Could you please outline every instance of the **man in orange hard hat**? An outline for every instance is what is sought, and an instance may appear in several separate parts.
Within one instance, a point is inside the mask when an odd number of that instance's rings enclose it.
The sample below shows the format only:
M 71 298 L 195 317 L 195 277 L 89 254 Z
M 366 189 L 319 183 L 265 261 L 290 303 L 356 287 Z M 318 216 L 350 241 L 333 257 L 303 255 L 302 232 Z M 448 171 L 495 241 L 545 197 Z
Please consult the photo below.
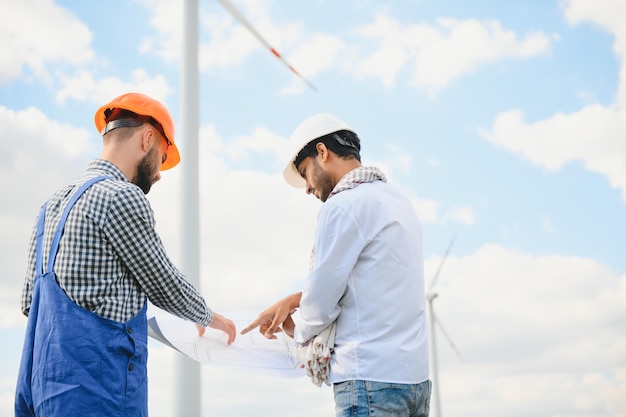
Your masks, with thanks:
M 195 323 L 201 336 L 207 326 L 225 332 L 228 345 L 234 341 L 237 329 L 231 320 L 211 310 L 204 299 L 170 260 L 155 229 L 153 211 L 145 195 L 160 177 L 160 171 L 174 167 L 180 160 L 174 137 L 174 123 L 168 111 L 159 101 L 140 93 L 128 93 L 118 97 L 98 109 L 95 115 L 95 125 L 104 138 L 101 157 L 92 161 L 83 175 L 60 189 L 43 205 L 32 234 L 29 249 L 29 262 L 22 294 L 22 310 L 28 321 L 16 391 L 15 416 L 87 417 L 92 416 L 147 416 L 147 300 L 162 309 Z

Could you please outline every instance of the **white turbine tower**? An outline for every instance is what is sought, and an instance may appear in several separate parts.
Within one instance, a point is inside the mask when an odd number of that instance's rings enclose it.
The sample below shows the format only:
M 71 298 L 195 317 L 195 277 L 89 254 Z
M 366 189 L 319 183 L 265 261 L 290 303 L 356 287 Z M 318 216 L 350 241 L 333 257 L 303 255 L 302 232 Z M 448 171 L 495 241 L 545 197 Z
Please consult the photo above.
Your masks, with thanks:
M 433 386 L 432 393 L 432 397 L 435 412 L 434 417 L 441 417 L 441 408 L 439 382 L 437 350 L 436 337 L 436 327 L 440 329 L 455 352 L 460 357 L 460 353 L 443 327 L 440 321 L 438 321 L 434 312 L 433 303 L 434 299 L 438 297 L 437 293 L 433 291 L 435 285 L 445 261 L 449 254 L 456 237 L 456 235 L 451 241 L 446 251 L 432 280 L 426 295 L 426 299 L 428 303 L 430 342 L 431 364 L 432 371 L 431 378 Z
M 199 249 L 200 245 L 199 224 L 199 171 L 198 133 L 199 125 L 198 108 L 199 104 L 198 71 L 198 0 L 185 0 L 183 4 L 183 34 L 181 92 L 181 123 L 183 143 L 181 147 L 182 158 L 182 201 L 185 201 L 182 218 L 182 269 L 196 288 L 200 289 L 200 258 Z M 178 366 L 177 416 L 199 417 L 201 413 L 201 405 L 200 370 L 199 365 L 183 355 L 179 355 Z M 294 73 L 301 78 L 315 91 L 315 87 L 302 77 L 259 33 L 228 0 L 218 0 L 226 9 L 233 16 Z

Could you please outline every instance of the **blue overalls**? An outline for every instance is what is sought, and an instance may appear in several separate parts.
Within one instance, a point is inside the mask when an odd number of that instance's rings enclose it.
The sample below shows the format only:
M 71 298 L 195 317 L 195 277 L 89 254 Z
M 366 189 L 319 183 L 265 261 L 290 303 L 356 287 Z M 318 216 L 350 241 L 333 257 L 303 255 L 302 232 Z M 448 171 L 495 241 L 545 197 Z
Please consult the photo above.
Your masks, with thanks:
M 136 316 L 123 323 L 103 318 L 81 307 L 72 301 L 58 285 L 53 268 L 59 243 L 69 211 L 83 192 L 94 183 L 110 177 L 96 177 L 83 184 L 71 198 L 63 213 L 52 243 L 46 272 L 42 268 L 42 252 L 45 217 L 45 204 L 40 214 L 37 225 L 36 258 L 36 273 L 32 302 L 29 314 L 16 391 L 15 416 L 80 417 L 147 416 L 147 331 L 146 304 Z

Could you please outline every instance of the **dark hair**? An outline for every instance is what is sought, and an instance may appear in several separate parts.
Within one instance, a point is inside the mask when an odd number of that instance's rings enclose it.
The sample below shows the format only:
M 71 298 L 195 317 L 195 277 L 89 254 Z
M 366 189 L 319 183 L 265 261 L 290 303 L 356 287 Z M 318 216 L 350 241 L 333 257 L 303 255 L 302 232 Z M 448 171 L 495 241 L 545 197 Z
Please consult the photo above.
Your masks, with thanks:
M 165 140 L 168 146 L 171 146 L 171 143 L 164 131 L 162 125 L 150 116 L 140 115 L 129 110 L 116 108 L 109 108 L 104 111 L 106 125 L 104 132 L 106 133 L 116 128 L 126 127 L 131 128 L 135 128 L 147 123 L 151 124 L 154 128 L 158 130 Z M 116 124 L 112 126 L 109 126 L 110 122 L 115 122 Z M 129 136 L 128 132 L 124 136 L 125 137 Z
M 294 160 L 294 164 L 297 169 L 301 162 L 308 157 L 316 157 L 318 154 L 316 144 L 322 142 L 331 151 L 340 157 L 346 159 L 356 159 L 361 163 L 360 154 L 360 140 L 355 133 L 347 130 L 341 130 L 315 139 L 311 141 L 303 147 Z
M 139 115 L 129 110 L 117 108 L 108 108 L 104 111 L 105 121 L 107 123 L 114 120 L 121 119 L 134 119 L 140 116 Z

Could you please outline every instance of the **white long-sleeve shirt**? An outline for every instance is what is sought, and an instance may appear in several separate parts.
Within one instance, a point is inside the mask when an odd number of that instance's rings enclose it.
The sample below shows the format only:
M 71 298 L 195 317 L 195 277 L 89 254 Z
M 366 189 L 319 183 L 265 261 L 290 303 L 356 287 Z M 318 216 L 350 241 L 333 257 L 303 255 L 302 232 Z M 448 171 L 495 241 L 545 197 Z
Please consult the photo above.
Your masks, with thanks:
M 323 204 L 318 215 L 313 266 L 302 294 L 299 311 L 294 316 L 296 342 L 305 342 L 336 320 L 337 324 L 334 352 L 331 359 L 330 383 L 357 379 L 396 383 L 421 383 L 429 377 L 423 262 L 422 231 L 415 210 L 407 197 L 397 188 L 381 180 L 362 184 L 334 195 Z

